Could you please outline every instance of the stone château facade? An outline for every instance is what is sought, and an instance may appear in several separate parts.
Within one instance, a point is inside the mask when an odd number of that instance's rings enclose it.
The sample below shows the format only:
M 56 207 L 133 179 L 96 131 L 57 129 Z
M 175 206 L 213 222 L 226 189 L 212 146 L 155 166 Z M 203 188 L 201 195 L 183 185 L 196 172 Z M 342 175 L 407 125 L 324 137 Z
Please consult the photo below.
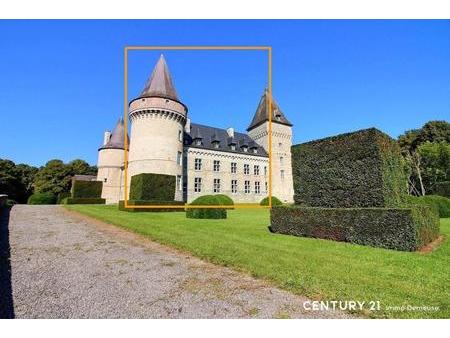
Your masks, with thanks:
M 269 173 L 269 134 L 268 93 L 264 92 L 246 134 L 237 132 L 233 128 L 223 129 L 192 123 L 188 117 L 188 108 L 178 97 L 165 58 L 161 55 L 141 94 L 129 103 L 129 117 L 131 126 L 128 155 L 128 186 L 133 175 L 144 173 L 168 174 L 176 177 L 176 185 L 175 200 L 189 202 L 201 195 L 212 194 L 226 194 L 238 203 L 259 203 L 261 199 L 268 195 Z M 292 124 L 288 121 L 274 101 L 272 107 L 272 195 L 285 202 L 293 202 L 293 186 L 291 162 Z M 102 196 L 109 203 L 115 203 L 124 198 L 124 123 L 121 118 L 112 132 L 105 132 L 103 145 L 99 150 L 97 179 L 104 182 Z

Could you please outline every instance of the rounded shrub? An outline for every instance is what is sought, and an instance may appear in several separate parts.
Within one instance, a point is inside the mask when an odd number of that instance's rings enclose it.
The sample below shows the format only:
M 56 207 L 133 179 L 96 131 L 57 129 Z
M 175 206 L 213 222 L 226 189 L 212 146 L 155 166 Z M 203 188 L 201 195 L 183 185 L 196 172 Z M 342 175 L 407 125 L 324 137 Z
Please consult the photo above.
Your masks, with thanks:
M 212 195 L 215 196 L 217 200 L 218 199 L 220 205 L 230 206 L 234 206 L 234 203 L 233 199 L 228 196 L 224 194 L 218 194 L 216 195 Z
M 55 204 L 56 202 L 56 196 L 50 193 L 35 193 L 28 198 L 28 204 L 32 204 L 36 205 L 43 204 Z
M 227 218 L 227 210 L 220 208 L 186 208 L 186 218 L 209 219 L 222 219 Z M 199 197 L 189 204 L 192 205 L 206 206 L 211 205 L 221 205 L 221 200 L 215 195 L 205 195 Z
M 284 204 L 277 198 L 278 197 L 273 196 L 272 197 L 272 206 L 279 206 Z M 263 206 L 268 206 L 269 204 L 269 197 L 265 197 L 260 201 L 260 205 Z

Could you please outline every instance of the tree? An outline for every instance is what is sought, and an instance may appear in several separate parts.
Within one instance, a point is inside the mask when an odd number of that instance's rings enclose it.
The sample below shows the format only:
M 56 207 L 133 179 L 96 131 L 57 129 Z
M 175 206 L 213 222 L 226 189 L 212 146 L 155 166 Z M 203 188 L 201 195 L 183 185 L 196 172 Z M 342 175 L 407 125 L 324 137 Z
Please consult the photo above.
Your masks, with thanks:
M 5 159 L 0 159 L 0 193 L 8 194 L 8 198 L 20 203 L 25 203 L 33 191 L 32 184 L 37 168 L 24 164 L 19 164 L 17 165 L 12 161 Z
M 424 185 L 430 193 L 433 193 L 437 182 L 448 181 L 450 178 L 450 144 L 444 141 L 436 142 L 431 142 L 427 141 L 417 148 L 417 152 L 421 159 L 421 172 L 423 179 Z
M 69 168 L 72 175 L 96 175 L 97 173 L 97 167 L 95 166 L 91 166 L 85 161 L 80 159 L 76 159 L 68 163 Z
M 448 172 L 449 166 L 446 153 L 450 143 L 450 123 L 443 121 L 428 121 L 422 128 L 407 131 L 398 137 L 398 142 L 402 150 L 402 154 L 409 165 L 409 188 L 410 194 L 417 195 L 423 195 L 426 193 L 433 193 L 436 183 L 449 179 L 450 177 Z

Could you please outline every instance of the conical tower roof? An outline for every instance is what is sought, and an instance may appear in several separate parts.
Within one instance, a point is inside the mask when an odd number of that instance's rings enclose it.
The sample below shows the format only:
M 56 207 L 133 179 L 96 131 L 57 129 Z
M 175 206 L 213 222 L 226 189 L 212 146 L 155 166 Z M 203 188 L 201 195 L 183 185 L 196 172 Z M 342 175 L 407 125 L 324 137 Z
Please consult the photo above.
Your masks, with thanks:
M 175 88 L 173 84 L 171 75 L 168 68 L 167 64 L 162 53 L 157 63 L 140 96 L 141 97 L 161 97 L 174 100 L 179 101 Z
M 111 136 L 108 142 L 99 149 L 124 149 L 124 145 L 125 131 L 124 122 L 123 118 L 120 118 L 117 123 L 111 134 Z M 128 141 L 128 145 L 129 143 L 129 138 L 127 133 Z
M 259 104 L 252 120 L 247 130 L 248 131 L 256 127 L 269 120 L 268 106 L 269 104 L 269 94 L 267 88 L 266 88 L 260 100 Z M 280 109 L 276 101 L 272 98 L 272 119 L 271 117 L 272 122 L 292 126 L 292 125 L 287 119 Z

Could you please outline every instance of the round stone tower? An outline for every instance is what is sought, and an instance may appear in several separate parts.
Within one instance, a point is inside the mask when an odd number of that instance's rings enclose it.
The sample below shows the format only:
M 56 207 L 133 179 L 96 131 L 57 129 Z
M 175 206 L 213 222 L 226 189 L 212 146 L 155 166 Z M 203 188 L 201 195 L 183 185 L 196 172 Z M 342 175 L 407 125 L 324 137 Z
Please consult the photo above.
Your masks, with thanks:
M 102 146 L 99 150 L 98 157 L 98 169 L 97 180 L 103 182 L 102 197 L 106 199 L 106 203 L 118 203 L 118 201 L 124 199 L 123 192 L 123 188 L 124 184 L 123 180 L 124 160 L 124 139 L 125 135 L 124 124 L 124 120 L 120 118 L 112 132 L 106 131 L 104 135 L 104 141 Z
M 176 177 L 176 185 L 175 200 L 183 201 L 182 181 L 183 173 L 183 133 L 187 117 L 187 107 L 179 100 L 167 65 L 163 55 L 161 55 L 141 95 L 129 103 L 129 116 L 131 124 L 128 164 L 128 188 L 132 176 L 143 173 L 169 174 Z
M 267 151 L 271 148 L 272 183 L 272 195 L 287 203 L 294 203 L 294 198 L 292 169 L 291 158 L 292 134 L 292 125 L 287 119 L 272 96 L 271 128 L 269 128 L 269 94 L 266 88 L 260 101 L 252 121 L 247 129 L 248 135 Z M 269 144 L 269 131 L 271 131 L 271 144 Z

